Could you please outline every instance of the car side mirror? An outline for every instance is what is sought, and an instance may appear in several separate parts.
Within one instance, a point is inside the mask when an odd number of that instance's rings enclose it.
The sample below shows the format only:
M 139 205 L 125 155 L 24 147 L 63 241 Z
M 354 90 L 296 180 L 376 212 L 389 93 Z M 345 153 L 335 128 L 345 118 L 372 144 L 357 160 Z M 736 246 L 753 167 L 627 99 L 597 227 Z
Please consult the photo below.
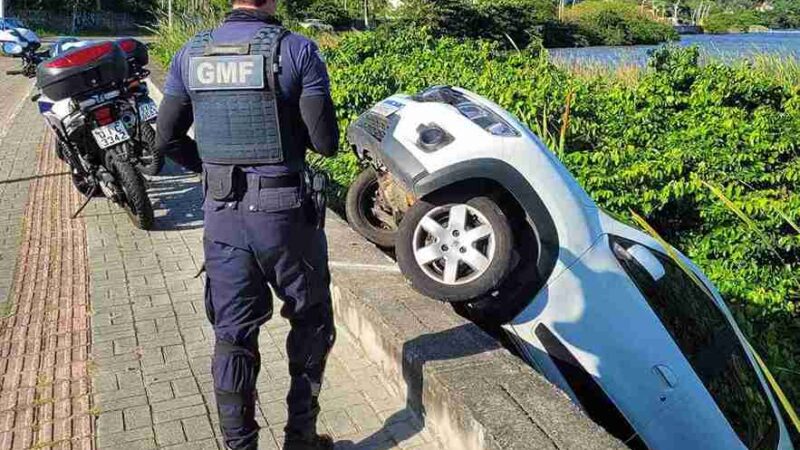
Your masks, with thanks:
M 666 271 L 663 265 L 653 253 L 651 250 L 644 246 L 637 244 L 627 249 L 627 253 L 651 276 L 654 281 L 658 281 L 666 275 Z

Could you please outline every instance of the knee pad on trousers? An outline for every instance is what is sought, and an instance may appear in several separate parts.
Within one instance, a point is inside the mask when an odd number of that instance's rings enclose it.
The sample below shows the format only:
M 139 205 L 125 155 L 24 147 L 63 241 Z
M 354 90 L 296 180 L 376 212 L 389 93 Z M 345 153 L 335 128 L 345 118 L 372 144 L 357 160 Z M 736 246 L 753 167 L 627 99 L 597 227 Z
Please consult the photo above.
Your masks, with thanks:
M 254 418 L 256 394 L 255 385 L 260 366 L 260 356 L 257 349 L 237 345 L 224 341 L 217 341 L 215 348 L 214 377 L 215 393 L 220 419 L 220 423 L 224 430 L 240 430 L 244 432 L 257 428 Z

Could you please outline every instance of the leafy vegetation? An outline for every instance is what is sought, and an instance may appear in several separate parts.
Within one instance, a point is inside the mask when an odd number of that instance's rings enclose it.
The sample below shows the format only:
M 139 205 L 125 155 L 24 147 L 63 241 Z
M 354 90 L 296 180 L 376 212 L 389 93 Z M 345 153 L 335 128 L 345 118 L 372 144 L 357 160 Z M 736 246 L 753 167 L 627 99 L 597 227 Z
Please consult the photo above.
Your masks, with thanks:
M 662 235 L 701 266 L 729 302 L 745 334 L 764 357 L 795 404 L 800 400 L 800 231 L 800 195 L 794 191 L 800 180 L 800 82 L 800 65 L 794 61 L 764 59 L 732 66 L 713 63 L 699 65 L 697 49 L 664 48 L 653 53 L 648 68 L 623 81 L 607 75 L 577 76 L 552 64 L 545 54 L 530 50 L 504 52 L 498 43 L 438 36 L 423 30 L 380 29 L 373 32 L 349 33 L 323 47 L 327 56 L 338 117 L 343 131 L 356 117 L 379 100 L 397 92 L 412 93 L 434 84 L 455 84 L 479 92 L 508 109 L 546 140 L 599 204 L 617 215 L 641 214 Z M 340 186 L 347 186 L 359 169 L 356 159 L 345 147 L 339 157 L 323 163 Z M 197 25 L 184 26 L 159 38 L 160 59 L 166 62 Z M 720 200 L 719 192 L 737 208 Z M 743 212 L 749 220 L 744 221 L 736 211 Z
M 755 11 L 749 10 L 745 10 L 736 12 L 728 11 L 715 12 L 709 15 L 703 22 L 703 28 L 706 33 L 746 32 L 753 27 L 764 26 L 767 22 L 766 18 Z
M 702 26 L 706 33 L 746 32 L 765 28 L 776 29 L 795 29 L 800 28 L 800 1 L 796 0 L 694 0 L 689 0 L 678 11 L 678 18 L 686 22 L 694 22 Z
M 555 21 L 556 7 L 555 3 L 549 0 L 484 0 L 474 3 L 461 0 L 408 0 L 393 15 L 400 23 L 414 27 L 427 27 L 438 35 L 465 38 L 480 38 L 497 42 L 506 48 L 523 48 L 532 43 L 540 43 L 546 25 Z
M 123 12 L 138 14 L 145 14 L 157 6 L 158 0 L 141 1 L 133 0 L 5 0 L 5 7 L 9 10 L 23 10 L 60 11 L 100 11 Z
M 637 4 L 619 0 L 586 0 L 565 11 L 565 22 L 576 27 L 576 38 L 585 40 L 584 45 L 616 45 L 655 44 L 670 40 L 678 40 L 678 34 L 671 25 L 657 20 L 651 13 L 641 8 Z
M 437 35 L 490 40 L 500 43 L 505 48 L 523 48 L 533 44 L 543 44 L 548 47 L 602 45 L 654 44 L 677 38 L 677 34 L 671 26 L 640 7 L 637 3 L 624 0 L 587 0 L 565 10 L 562 20 L 558 20 L 558 9 L 555 2 L 548 0 L 511 0 L 467 2 L 460 0 L 408 0 L 394 15 L 402 23 L 407 23 L 417 27 L 423 26 L 430 27 Z

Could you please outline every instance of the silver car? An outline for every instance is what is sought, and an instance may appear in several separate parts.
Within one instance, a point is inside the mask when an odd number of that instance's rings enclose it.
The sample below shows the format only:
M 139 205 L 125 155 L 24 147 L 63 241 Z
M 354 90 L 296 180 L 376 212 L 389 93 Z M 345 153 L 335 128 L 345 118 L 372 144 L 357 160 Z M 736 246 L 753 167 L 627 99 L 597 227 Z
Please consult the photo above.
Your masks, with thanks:
M 358 231 L 381 246 L 395 248 L 401 270 L 414 288 L 435 299 L 451 302 L 464 314 L 479 322 L 499 324 L 523 358 L 571 397 L 593 419 L 631 447 L 660 450 L 717 449 L 794 449 L 783 415 L 747 343 L 716 288 L 690 260 L 657 239 L 624 224 L 602 211 L 552 152 L 520 121 L 491 101 L 461 88 L 438 86 L 412 96 L 398 94 L 376 104 L 348 129 L 348 140 L 368 167 L 350 189 L 347 204 L 348 219 Z

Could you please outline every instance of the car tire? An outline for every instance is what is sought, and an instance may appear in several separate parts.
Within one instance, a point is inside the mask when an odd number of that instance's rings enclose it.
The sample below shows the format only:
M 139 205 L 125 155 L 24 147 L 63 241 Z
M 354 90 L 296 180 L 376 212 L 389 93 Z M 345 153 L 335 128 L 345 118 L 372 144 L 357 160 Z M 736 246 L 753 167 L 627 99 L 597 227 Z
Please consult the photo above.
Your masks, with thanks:
M 380 247 L 390 249 L 395 247 L 396 229 L 392 229 L 390 224 L 384 223 L 371 212 L 378 194 L 378 174 L 373 168 L 366 168 L 352 183 L 347 194 L 345 205 L 347 220 L 353 229 L 368 240 Z
M 397 260 L 402 272 L 415 290 L 434 299 L 447 302 L 463 302 L 477 299 L 495 290 L 505 280 L 512 268 L 514 237 L 508 219 L 500 207 L 490 197 L 466 193 L 447 192 L 419 201 L 406 212 L 399 227 L 396 243 Z

